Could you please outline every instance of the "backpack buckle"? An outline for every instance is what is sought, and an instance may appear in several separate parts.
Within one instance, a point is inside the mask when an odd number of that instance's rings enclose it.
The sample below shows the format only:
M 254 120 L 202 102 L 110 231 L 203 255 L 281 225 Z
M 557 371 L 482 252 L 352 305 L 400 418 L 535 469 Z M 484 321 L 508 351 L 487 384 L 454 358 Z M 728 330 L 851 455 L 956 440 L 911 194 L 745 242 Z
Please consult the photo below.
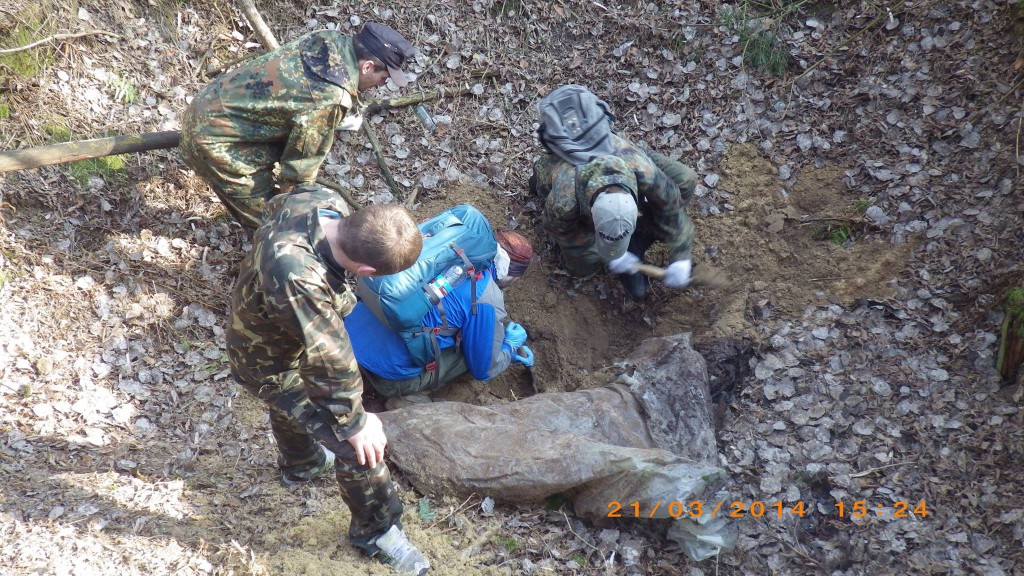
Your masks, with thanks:
M 437 364 L 436 360 L 431 362 L 424 367 L 424 370 L 429 373 L 434 373 L 437 369 Z

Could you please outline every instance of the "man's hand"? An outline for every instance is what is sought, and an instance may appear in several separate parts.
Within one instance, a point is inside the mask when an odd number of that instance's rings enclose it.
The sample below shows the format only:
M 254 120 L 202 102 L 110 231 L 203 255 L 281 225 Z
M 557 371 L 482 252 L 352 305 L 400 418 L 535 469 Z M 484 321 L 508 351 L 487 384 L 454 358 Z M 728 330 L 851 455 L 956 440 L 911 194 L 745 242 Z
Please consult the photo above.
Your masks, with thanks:
M 383 460 L 384 451 L 387 441 L 380 419 L 374 413 L 366 413 L 366 422 L 363 428 L 356 434 L 348 438 L 348 442 L 353 446 L 359 464 L 372 468 L 376 467 L 377 463 Z
M 526 330 L 519 324 L 514 322 L 510 322 L 505 329 L 504 343 L 509 345 L 513 352 L 525 344 L 528 336 Z
M 625 252 L 623 255 L 608 262 L 608 267 L 611 272 L 618 274 L 628 274 L 636 272 L 636 265 L 640 263 L 639 257 L 629 252 Z
M 667 287 L 679 289 L 684 288 L 691 282 L 691 273 L 692 265 L 691 260 L 688 259 L 671 263 L 666 270 L 663 282 Z
M 519 348 L 519 351 L 514 356 L 514 361 L 518 362 L 527 367 L 532 367 L 534 364 L 534 353 L 528 346 L 524 345 Z

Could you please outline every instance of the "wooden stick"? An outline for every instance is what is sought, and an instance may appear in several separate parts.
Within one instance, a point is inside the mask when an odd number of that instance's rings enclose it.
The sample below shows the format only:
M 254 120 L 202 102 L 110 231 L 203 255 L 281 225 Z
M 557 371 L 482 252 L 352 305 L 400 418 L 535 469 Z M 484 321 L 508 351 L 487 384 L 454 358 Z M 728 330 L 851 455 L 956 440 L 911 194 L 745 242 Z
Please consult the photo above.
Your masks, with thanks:
M 368 120 L 364 119 L 362 123 L 362 128 L 369 140 L 376 154 L 377 160 L 382 174 L 392 192 L 400 202 L 404 199 L 400 191 L 396 182 L 387 164 L 380 146 L 380 144 L 374 131 Z
M 704 286 L 712 288 L 723 288 L 729 286 L 730 283 L 727 277 L 721 271 L 703 266 L 694 266 L 690 286 Z M 666 274 L 666 269 L 643 263 L 635 264 L 636 271 L 658 280 L 662 280 Z
M 273 33 L 267 25 L 256 8 L 253 0 L 238 0 L 244 15 L 256 35 L 264 46 L 269 50 L 274 50 L 280 47 L 280 45 Z
M 173 131 L 147 133 L 137 136 L 119 136 L 62 143 L 18 150 L 0 151 L 0 173 L 39 167 L 112 155 L 145 151 L 149 150 L 178 147 L 181 132 Z
M 316 181 L 317 183 L 329 188 L 339 193 L 354 210 L 358 210 L 362 208 L 358 201 L 345 189 L 336 183 L 328 180 L 322 177 L 318 177 Z
M 5 49 L 0 49 L 0 55 L 11 54 L 31 49 L 42 44 L 54 41 L 77 38 L 92 35 L 105 35 L 120 39 L 122 37 L 117 34 L 102 30 L 91 30 L 86 32 L 57 34 L 20 47 Z

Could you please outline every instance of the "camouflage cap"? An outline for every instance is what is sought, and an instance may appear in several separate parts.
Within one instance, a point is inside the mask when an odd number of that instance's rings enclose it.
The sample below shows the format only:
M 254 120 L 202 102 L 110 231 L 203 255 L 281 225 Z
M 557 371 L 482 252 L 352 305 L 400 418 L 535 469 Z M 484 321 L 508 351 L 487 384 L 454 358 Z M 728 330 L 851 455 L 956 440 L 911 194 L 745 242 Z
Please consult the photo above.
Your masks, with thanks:
M 415 53 L 414 46 L 400 34 L 389 26 L 369 21 L 358 34 L 357 38 L 369 52 L 379 59 L 387 68 L 391 79 L 400 87 L 406 86 L 409 82 L 407 77 L 401 69 L 407 60 L 413 57 Z

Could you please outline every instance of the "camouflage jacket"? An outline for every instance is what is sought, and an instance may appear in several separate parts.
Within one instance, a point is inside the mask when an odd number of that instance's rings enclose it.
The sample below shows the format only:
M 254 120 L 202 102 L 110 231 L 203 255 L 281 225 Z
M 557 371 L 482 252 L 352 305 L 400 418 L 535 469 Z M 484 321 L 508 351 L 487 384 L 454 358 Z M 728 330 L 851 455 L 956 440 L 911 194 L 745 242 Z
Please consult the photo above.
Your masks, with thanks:
M 196 122 L 181 129 L 190 131 L 196 145 L 219 143 L 280 143 L 282 147 L 280 180 L 284 183 L 307 183 L 315 181 L 317 172 L 333 143 L 336 127 L 358 98 L 358 63 L 351 38 L 330 29 L 311 33 L 223 74 L 201 90 L 189 105 Z
M 324 425 L 332 427 L 339 438 L 347 438 L 360 430 L 366 421 L 361 398 L 362 384 L 343 320 L 355 305 L 355 296 L 344 283 L 344 269 L 334 260 L 320 224 L 320 208 L 345 215 L 349 212 L 340 197 L 325 190 L 299 187 L 293 194 L 275 196 L 268 205 L 268 220 L 255 232 L 252 249 L 242 262 L 233 293 L 231 322 L 227 335 L 228 354 L 234 376 L 250 386 L 282 386 L 290 371 L 297 371 L 306 397 L 296 404 L 292 417 L 308 428 Z
M 592 202 L 595 194 L 608 185 L 620 183 L 621 175 L 599 173 L 600 163 L 591 163 L 578 168 L 550 153 L 544 153 L 534 162 L 534 178 L 537 194 L 546 199 L 543 220 L 543 227 L 561 247 L 571 249 L 582 248 L 593 242 L 593 223 L 589 210 L 580 206 L 580 197 Z M 637 228 L 666 244 L 671 262 L 690 258 L 694 231 L 686 212 L 686 203 L 677 184 L 658 166 L 645 151 L 624 138 L 613 133 L 611 137 L 615 155 L 634 171 L 639 213 Z

